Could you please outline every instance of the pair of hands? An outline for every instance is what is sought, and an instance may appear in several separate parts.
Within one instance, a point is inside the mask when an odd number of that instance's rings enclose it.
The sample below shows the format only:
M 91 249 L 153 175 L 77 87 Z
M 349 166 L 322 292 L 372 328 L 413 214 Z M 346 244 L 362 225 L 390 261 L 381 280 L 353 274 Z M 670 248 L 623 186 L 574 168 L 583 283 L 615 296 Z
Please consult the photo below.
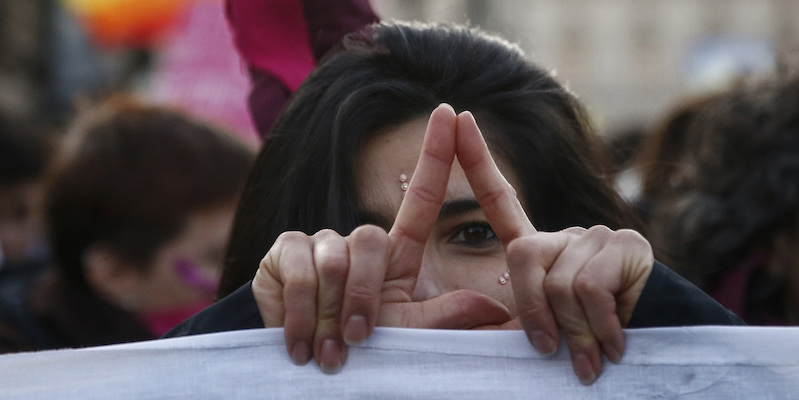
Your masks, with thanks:
M 471 113 L 456 114 L 449 105 L 441 105 L 431 114 L 417 168 L 390 232 L 371 225 L 360 226 L 346 237 L 324 229 L 311 236 L 298 232 L 286 232 L 279 237 L 262 260 L 251 287 L 266 327 L 284 327 L 287 348 L 295 364 L 304 364 L 313 356 L 325 372 L 334 372 L 344 364 L 348 345 L 356 345 L 367 339 L 376 326 L 451 329 L 491 328 L 524 329 L 532 345 L 543 354 L 555 353 L 559 344 L 559 328 L 565 335 L 576 374 L 584 384 L 594 381 L 601 369 L 601 354 L 616 362 L 624 352 L 623 326 L 628 322 L 653 266 L 652 249 L 644 238 L 632 230 L 613 231 L 601 225 L 587 229 L 576 227 L 553 233 L 538 232 L 527 217 L 512 188 L 497 167 Z M 503 304 L 479 292 L 462 289 L 420 302 L 412 301 L 425 247 L 445 197 L 451 166 L 456 155 L 492 229 L 504 245 L 517 314 L 514 318 Z

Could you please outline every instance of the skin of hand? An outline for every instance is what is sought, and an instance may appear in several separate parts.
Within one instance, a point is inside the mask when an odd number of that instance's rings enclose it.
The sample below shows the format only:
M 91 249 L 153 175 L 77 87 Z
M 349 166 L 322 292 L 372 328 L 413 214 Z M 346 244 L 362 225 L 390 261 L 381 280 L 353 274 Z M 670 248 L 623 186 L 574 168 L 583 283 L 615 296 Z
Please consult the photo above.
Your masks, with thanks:
M 339 369 L 346 358 L 346 344 L 357 345 L 367 338 L 377 326 L 465 329 L 476 328 L 524 329 L 532 345 L 543 354 L 555 353 L 559 343 L 558 327 L 565 334 L 575 372 L 583 383 L 591 383 L 600 372 L 602 351 L 611 361 L 617 361 L 625 350 L 622 326 L 627 324 L 654 262 L 649 243 L 636 232 L 629 230 L 613 231 L 605 227 L 573 228 L 554 233 L 538 232 L 527 217 L 512 188 L 497 167 L 471 113 L 456 114 L 449 105 L 442 105 L 433 111 L 429 120 L 420 157 L 409 188 L 390 231 L 371 225 L 360 226 L 345 238 L 330 230 L 323 230 L 311 236 L 296 232 L 283 233 L 263 259 L 251 287 L 266 327 L 284 326 L 287 350 L 296 364 L 304 364 L 313 355 L 324 371 L 333 372 Z M 458 290 L 421 302 L 411 301 L 426 244 L 444 199 L 451 166 L 456 155 L 490 225 L 505 248 L 517 313 L 513 319 L 504 305 L 486 295 L 470 290 Z
M 345 360 L 347 345 L 358 345 L 372 333 L 376 325 L 450 329 L 464 329 L 505 323 L 512 318 L 507 308 L 497 300 L 475 291 L 459 290 L 425 301 L 415 302 L 411 300 L 416 284 L 427 239 L 438 216 L 455 151 L 455 114 L 450 107 L 439 107 L 431 116 L 421 157 L 413 180 L 415 189 L 410 188 L 390 233 L 372 224 L 356 228 L 349 236 L 343 237 L 331 230 L 323 230 L 311 236 L 298 232 L 286 232 L 279 237 L 261 262 L 251 286 L 266 327 L 284 327 L 287 348 L 295 364 L 305 364 L 312 354 L 324 371 L 333 372 L 339 369 Z
M 613 231 L 603 225 L 587 229 L 576 227 L 553 233 L 538 232 L 525 214 L 514 190 L 501 174 L 494 161 L 472 115 L 466 111 L 457 117 L 457 155 L 475 195 L 494 231 L 504 245 L 516 304 L 517 318 L 535 349 L 545 354 L 555 353 L 558 346 L 558 327 L 564 332 L 576 375 L 586 384 L 593 382 L 601 370 L 601 351 L 614 363 L 620 359 L 624 349 L 622 326 L 627 324 L 653 266 L 654 259 L 650 244 L 634 230 Z

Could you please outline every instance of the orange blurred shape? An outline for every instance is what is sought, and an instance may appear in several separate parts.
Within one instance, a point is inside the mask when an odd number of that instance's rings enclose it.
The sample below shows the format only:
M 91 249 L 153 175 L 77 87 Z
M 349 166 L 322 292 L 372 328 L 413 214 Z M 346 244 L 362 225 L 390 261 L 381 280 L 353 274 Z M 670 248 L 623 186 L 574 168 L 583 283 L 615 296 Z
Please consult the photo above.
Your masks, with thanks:
M 192 0 L 63 0 L 64 4 L 78 17 L 95 43 L 105 47 L 134 47 L 145 48 L 153 46 L 176 22 L 184 6 Z

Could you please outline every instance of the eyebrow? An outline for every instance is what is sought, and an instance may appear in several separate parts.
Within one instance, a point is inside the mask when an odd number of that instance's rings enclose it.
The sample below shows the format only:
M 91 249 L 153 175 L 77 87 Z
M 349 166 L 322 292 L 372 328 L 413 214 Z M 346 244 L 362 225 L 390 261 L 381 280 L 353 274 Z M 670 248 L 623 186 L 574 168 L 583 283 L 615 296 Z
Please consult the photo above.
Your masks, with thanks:
M 445 201 L 442 205 L 438 218 L 439 220 L 448 218 L 476 210 L 482 208 L 475 198 L 461 198 L 450 201 Z
M 482 208 L 475 198 L 460 198 L 455 200 L 445 201 L 442 205 L 439 213 L 438 220 L 446 219 L 455 216 L 477 210 Z M 387 231 L 393 226 L 394 218 L 390 218 L 381 213 L 372 211 L 358 211 L 359 224 L 371 224 L 379 226 L 383 228 Z

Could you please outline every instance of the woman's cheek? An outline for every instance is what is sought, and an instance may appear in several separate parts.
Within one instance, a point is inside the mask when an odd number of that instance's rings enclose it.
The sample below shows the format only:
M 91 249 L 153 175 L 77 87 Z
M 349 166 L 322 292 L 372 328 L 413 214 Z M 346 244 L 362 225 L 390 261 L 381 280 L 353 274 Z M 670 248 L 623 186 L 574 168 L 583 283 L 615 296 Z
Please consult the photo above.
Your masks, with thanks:
M 504 251 L 495 251 L 488 254 L 477 255 L 471 254 L 452 254 L 444 259 L 449 260 L 452 265 L 450 270 L 454 273 L 447 274 L 450 278 L 450 284 L 451 290 L 462 289 L 474 290 L 487 295 L 501 302 L 511 310 L 512 314 L 515 314 L 515 307 L 510 276 L 508 272 Z

